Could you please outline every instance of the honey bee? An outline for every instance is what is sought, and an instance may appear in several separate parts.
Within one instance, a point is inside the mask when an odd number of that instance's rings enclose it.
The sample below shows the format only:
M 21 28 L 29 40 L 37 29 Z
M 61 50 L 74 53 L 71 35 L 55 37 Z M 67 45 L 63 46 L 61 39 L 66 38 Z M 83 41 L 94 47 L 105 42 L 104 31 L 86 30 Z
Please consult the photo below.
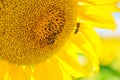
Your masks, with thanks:
M 79 32 L 80 24 L 81 23 L 76 23 L 76 28 L 74 34 L 77 34 Z

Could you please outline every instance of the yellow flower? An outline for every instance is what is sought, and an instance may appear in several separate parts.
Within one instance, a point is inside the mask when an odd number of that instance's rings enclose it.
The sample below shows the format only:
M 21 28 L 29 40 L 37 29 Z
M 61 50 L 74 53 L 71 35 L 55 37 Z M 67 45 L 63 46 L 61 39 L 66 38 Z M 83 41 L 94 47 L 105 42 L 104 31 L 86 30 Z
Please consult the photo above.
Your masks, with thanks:
M 109 41 L 113 44 L 114 44 L 113 46 L 114 48 L 113 47 L 114 53 L 113 60 L 111 62 L 111 67 L 119 72 L 120 72 L 120 37 L 115 37 L 117 38 L 113 38 Z M 111 52 L 110 54 L 112 54 Z M 114 57 L 115 55 L 115 59 Z M 115 48 L 116 48 L 116 49 L 115 50 Z
M 102 38 L 103 48 L 103 53 L 100 54 L 100 64 L 104 66 L 108 66 L 114 70 L 119 73 L 120 71 L 120 36 L 115 36 L 117 37 L 110 37 L 106 38 L 104 37 Z
M 0 58 L 1 56 L 0 65 L 0 80 L 71 80 L 71 76 L 72 78 L 87 76 L 91 75 L 99 70 L 99 66 L 98 68 L 99 63 L 98 61 L 99 53 L 101 53 L 101 45 L 100 40 L 98 36 L 94 30 L 94 26 L 102 28 L 115 29 L 115 27 L 114 20 L 112 16 L 112 12 L 116 12 L 119 11 L 116 4 L 119 0 L 18 0 L 20 1 L 14 0 L 1 0 L 0 5 Z
M 103 53 L 100 54 L 100 64 L 103 65 L 109 65 L 113 63 L 113 64 L 120 61 L 119 57 L 120 59 L 120 55 L 119 51 L 120 53 L 119 47 L 120 49 L 120 38 L 116 37 L 114 38 L 102 38 L 103 48 Z M 118 62 L 118 66 L 117 64 L 116 67 L 119 66 L 120 66 Z

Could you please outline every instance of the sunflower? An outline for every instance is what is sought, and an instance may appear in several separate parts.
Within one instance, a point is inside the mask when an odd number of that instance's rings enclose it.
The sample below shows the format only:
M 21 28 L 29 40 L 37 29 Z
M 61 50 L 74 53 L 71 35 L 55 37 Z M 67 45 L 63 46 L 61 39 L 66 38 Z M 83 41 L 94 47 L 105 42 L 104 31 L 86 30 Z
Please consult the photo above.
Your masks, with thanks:
M 99 55 L 98 54 L 102 51 L 101 47 L 101 43 L 99 38 L 97 34 L 94 30 L 94 26 L 102 28 L 115 29 L 115 25 L 114 20 L 112 16 L 112 12 L 116 12 L 120 10 L 119 9 L 116 4 L 117 4 L 118 0 L 62 0 L 9 0 L 1 0 L 0 3 L 0 80 L 71 80 L 72 78 L 88 76 L 91 75 L 99 70 L 99 63 L 98 59 Z
M 105 66 L 108 65 L 113 64 L 117 62 L 119 67 L 119 63 L 118 62 L 120 61 L 119 59 L 120 55 L 119 52 L 120 44 L 120 40 L 119 36 L 117 37 L 111 38 L 113 37 L 106 38 L 102 38 L 102 41 L 104 52 L 100 54 L 100 64 Z M 116 66 L 117 66 L 117 65 L 116 64 Z

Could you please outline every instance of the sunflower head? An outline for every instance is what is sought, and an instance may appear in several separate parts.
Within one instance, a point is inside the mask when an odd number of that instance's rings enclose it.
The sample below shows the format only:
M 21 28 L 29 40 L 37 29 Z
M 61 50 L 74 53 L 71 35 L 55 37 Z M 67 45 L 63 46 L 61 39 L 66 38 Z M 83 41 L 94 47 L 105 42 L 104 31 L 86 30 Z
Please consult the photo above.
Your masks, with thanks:
M 0 11 L 1 18 L 0 19 L 0 56 L 4 59 L 12 63 L 23 64 L 32 64 L 44 61 L 54 54 L 57 53 L 62 46 L 65 42 L 74 28 L 73 27 L 75 24 L 76 15 L 75 11 L 76 12 L 73 8 L 75 8 L 74 2 L 71 0 L 27 0 L 13 1 L 9 0 L 11 1 L 3 1 L 3 5 Z

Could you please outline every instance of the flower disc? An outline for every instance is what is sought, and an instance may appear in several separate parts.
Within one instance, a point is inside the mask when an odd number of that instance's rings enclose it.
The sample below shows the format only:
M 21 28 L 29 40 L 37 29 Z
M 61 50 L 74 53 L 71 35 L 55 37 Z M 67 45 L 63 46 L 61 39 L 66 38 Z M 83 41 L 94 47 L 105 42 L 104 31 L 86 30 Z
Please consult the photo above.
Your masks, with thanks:
M 12 63 L 23 64 L 33 64 L 44 61 L 49 58 L 54 54 L 58 52 L 59 50 L 63 45 L 73 29 L 73 27 L 75 24 L 75 19 L 72 2 L 70 2 L 70 0 L 67 1 L 59 0 L 20 0 L 19 2 L 14 0 L 10 1 L 4 1 L 0 10 L 0 55 L 2 58 Z

